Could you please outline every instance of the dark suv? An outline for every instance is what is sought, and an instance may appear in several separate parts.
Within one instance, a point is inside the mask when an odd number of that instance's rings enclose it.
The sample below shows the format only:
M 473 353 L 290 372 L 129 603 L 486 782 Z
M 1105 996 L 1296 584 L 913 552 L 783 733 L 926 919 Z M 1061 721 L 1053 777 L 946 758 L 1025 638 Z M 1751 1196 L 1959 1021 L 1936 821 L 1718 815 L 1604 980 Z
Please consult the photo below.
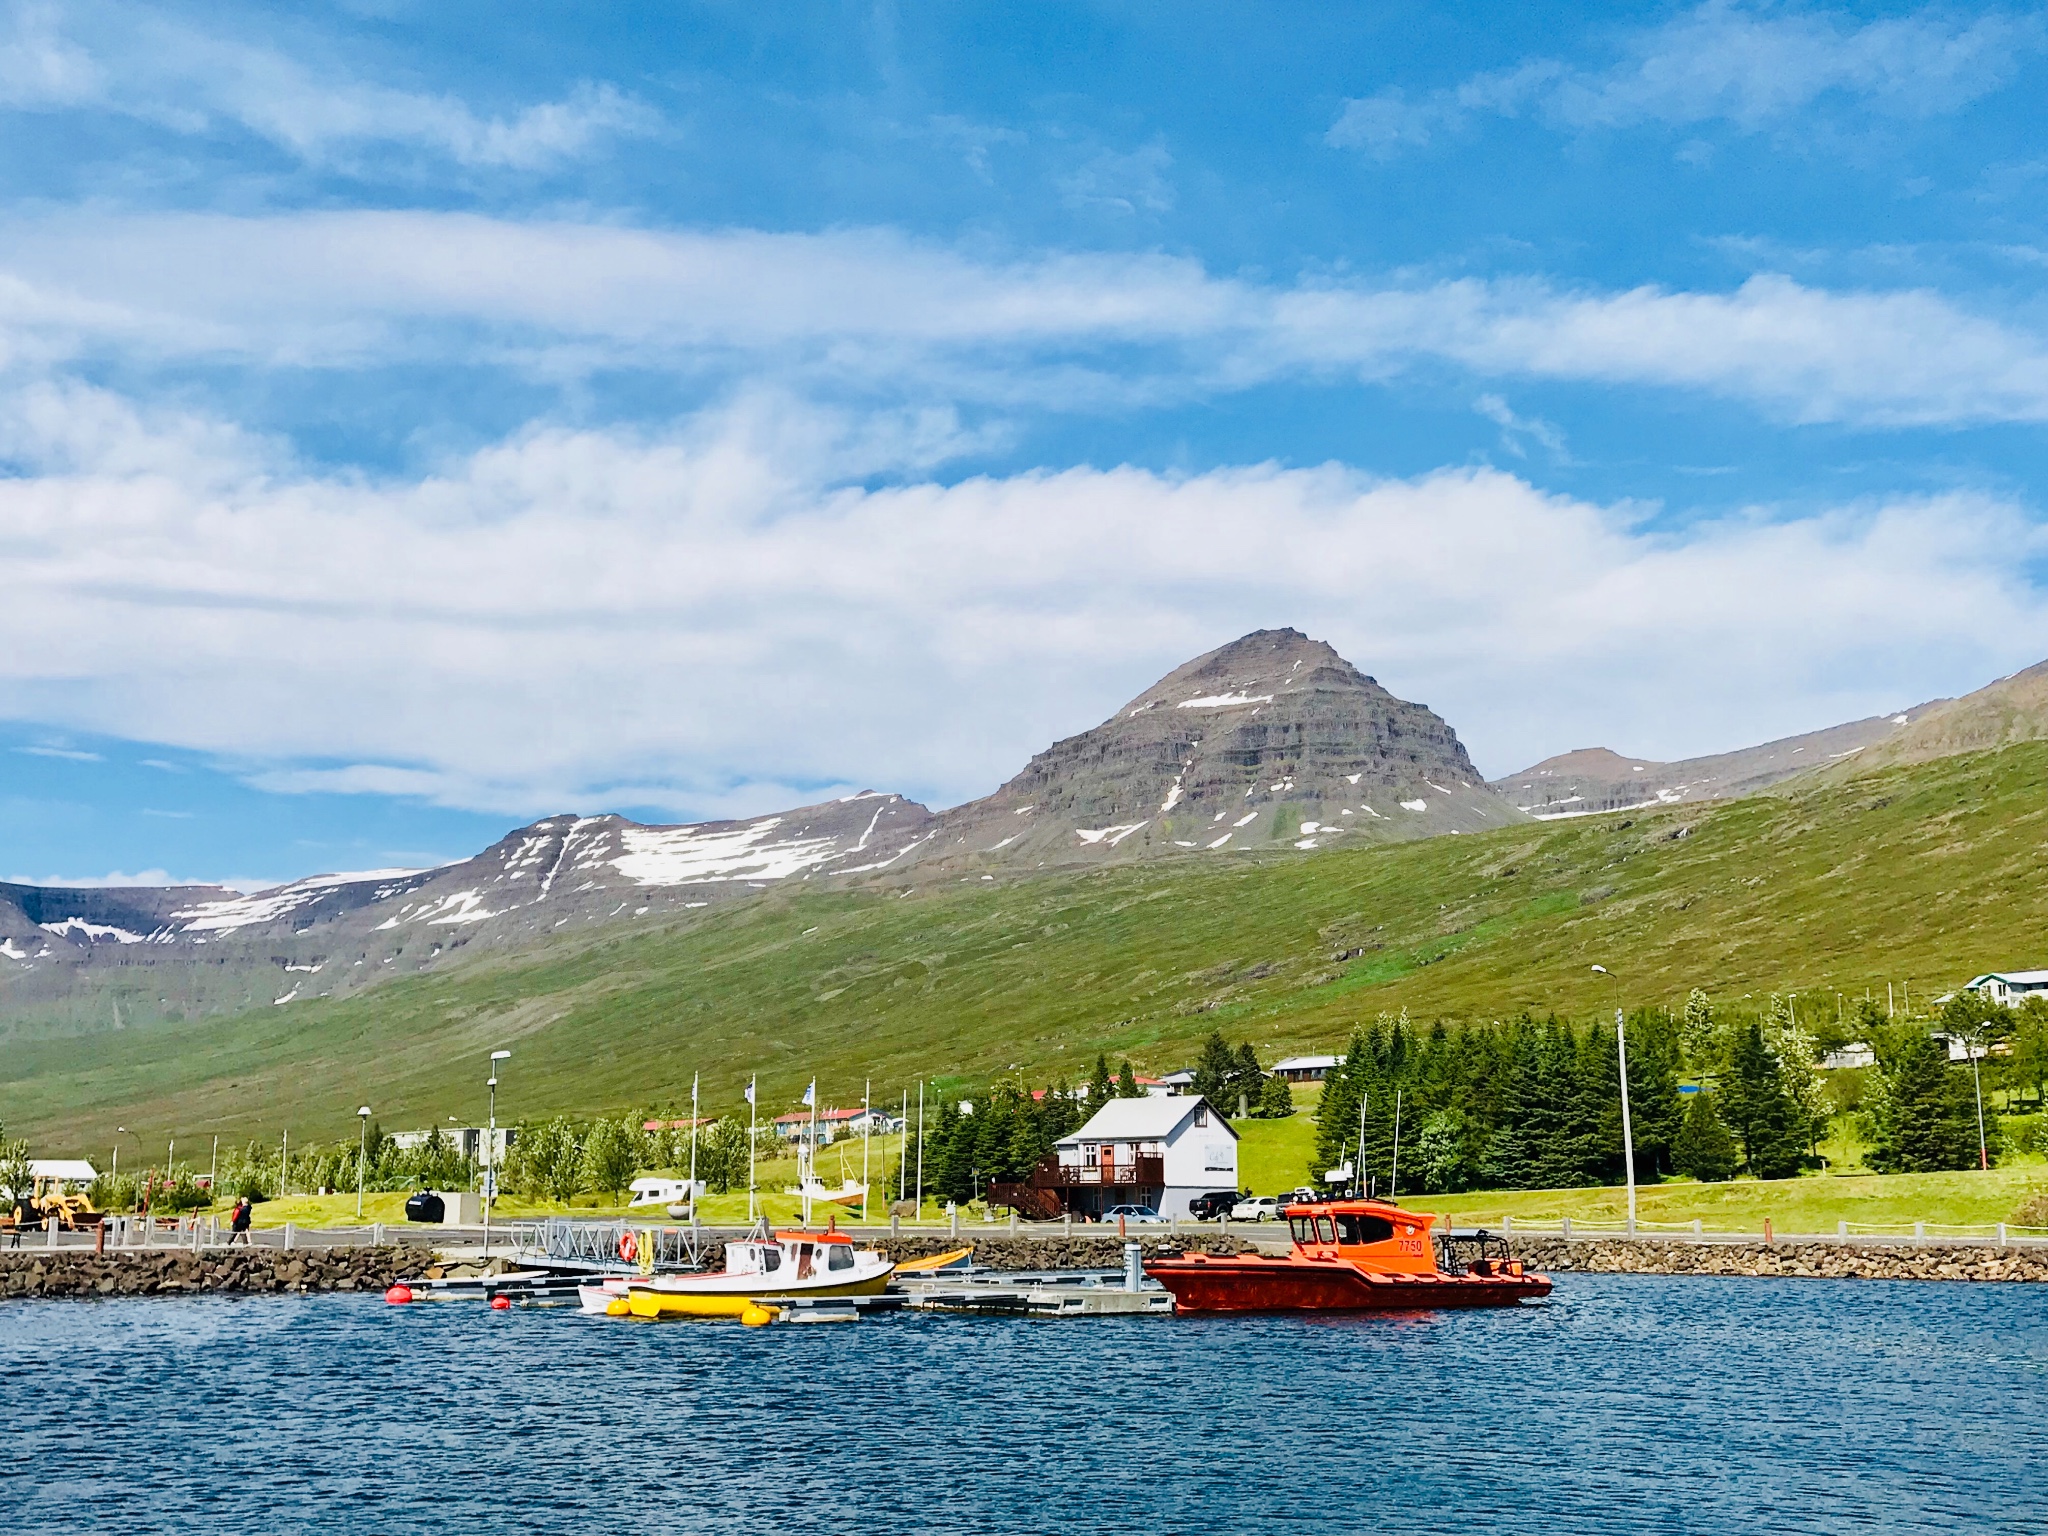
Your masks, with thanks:
M 1221 1190 L 1204 1193 L 1189 1201 L 1189 1214 L 1193 1219 L 1201 1221 L 1216 1220 L 1226 1215 L 1244 1197 L 1234 1190 Z

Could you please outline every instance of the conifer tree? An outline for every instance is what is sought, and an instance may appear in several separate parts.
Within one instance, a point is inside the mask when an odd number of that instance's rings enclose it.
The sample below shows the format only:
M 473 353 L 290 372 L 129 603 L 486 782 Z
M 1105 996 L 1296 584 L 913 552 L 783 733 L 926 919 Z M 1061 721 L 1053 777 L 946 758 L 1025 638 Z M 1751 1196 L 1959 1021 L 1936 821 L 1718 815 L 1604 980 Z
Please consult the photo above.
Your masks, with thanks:
M 1116 1094 L 1115 1085 L 1107 1066 L 1106 1053 L 1099 1054 L 1088 1084 L 1088 1101 L 1091 1111 L 1100 1107 Z
M 1687 1064 L 1697 1071 L 1709 1068 L 1716 1060 L 1716 1021 L 1710 1001 L 1702 990 L 1695 988 L 1690 991 L 1684 1004 L 1680 1027 L 1680 1046 Z
M 1234 1106 L 1234 1083 L 1237 1067 L 1237 1058 L 1219 1031 L 1212 1031 L 1204 1043 L 1194 1072 L 1193 1091 L 1205 1098 L 1227 1116 Z
M 1276 1072 L 1265 1080 L 1258 1099 L 1255 1112 L 1259 1118 L 1278 1119 L 1290 1117 L 1295 1108 L 1290 1084 L 1285 1077 Z
M 1745 1166 L 1753 1176 L 1767 1180 L 1795 1175 L 1804 1162 L 1807 1141 L 1805 1117 L 1786 1088 L 1778 1061 L 1763 1042 L 1761 1025 L 1754 1019 L 1737 1035 L 1722 1089 L 1721 1114 L 1741 1147 Z
M 1720 1182 L 1732 1178 L 1737 1164 L 1737 1147 L 1710 1094 L 1702 1090 L 1691 1095 L 1684 1111 L 1680 1128 L 1672 1148 L 1672 1160 L 1677 1173 L 1705 1182 Z
M 1143 1096 L 1143 1091 L 1138 1084 L 1131 1063 L 1125 1058 L 1121 1063 L 1116 1086 L 1116 1098 L 1135 1099 Z
M 1945 1044 L 1919 1029 L 1905 1029 L 1878 1045 L 1879 1082 L 1869 1101 L 1873 1135 L 1867 1161 L 1881 1173 L 1967 1169 L 1978 1165 L 1978 1148 L 1973 1089 L 1967 1072 L 1951 1070 Z M 1987 1116 L 1987 1130 L 1996 1124 Z
M 1255 1049 L 1249 1041 L 1244 1041 L 1237 1048 L 1233 1080 L 1229 1088 L 1229 1104 L 1225 1113 L 1235 1113 L 1241 1100 L 1249 1111 L 1256 1112 L 1266 1080 L 1266 1075 L 1259 1062 Z

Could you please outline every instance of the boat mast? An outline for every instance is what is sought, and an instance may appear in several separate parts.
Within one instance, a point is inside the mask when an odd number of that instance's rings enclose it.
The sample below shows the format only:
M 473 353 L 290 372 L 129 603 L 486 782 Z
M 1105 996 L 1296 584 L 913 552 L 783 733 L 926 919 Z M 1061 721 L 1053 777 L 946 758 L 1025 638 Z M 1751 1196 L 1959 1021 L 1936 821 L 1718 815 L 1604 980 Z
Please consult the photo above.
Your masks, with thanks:
M 746 1096 L 750 1111 L 748 1193 L 748 1219 L 751 1225 L 756 1219 L 756 1187 L 755 1164 L 757 1140 L 757 1085 L 758 1079 L 757 1074 L 750 1078 Z

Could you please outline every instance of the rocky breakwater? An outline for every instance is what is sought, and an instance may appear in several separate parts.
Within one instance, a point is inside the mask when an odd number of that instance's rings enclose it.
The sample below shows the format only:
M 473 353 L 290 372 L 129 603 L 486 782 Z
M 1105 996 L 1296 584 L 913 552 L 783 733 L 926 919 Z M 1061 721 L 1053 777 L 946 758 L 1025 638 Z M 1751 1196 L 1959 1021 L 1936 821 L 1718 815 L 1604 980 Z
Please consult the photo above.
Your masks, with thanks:
M 82 1298 L 200 1293 L 289 1293 L 381 1291 L 399 1277 L 416 1271 L 421 1257 L 417 1248 L 388 1245 L 382 1247 L 281 1249 L 252 1248 L 98 1253 L 65 1250 L 0 1252 L 0 1296 Z
M 963 1233 L 960 1238 L 913 1236 L 883 1238 L 872 1245 L 897 1262 L 930 1257 L 971 1246 L 974 1264 L 1001 1271 L 1035 1271 L 1065 1269 L 1121 1269 L 1124 1243 L 1115 1237 L 1077 1236 L 973 1236 Z M 1144 1258 L 1174 1257 L 1191 1251 L 1224 1256 L 1257 1250 L 1230 1237 L 1138 1238 Z
M 2048 1282 L 2048 1248 L 1957 1244 L 1787 1242 L 1773 1243 L 1688 1242 L 1680 1240 L 1603 1238 L 1599 1239 L 1515 1238 L 1510 1247 L 1530 1268 L 1547 1273 L 1631 1273 L 1635 1274 L 2026 1282 Z

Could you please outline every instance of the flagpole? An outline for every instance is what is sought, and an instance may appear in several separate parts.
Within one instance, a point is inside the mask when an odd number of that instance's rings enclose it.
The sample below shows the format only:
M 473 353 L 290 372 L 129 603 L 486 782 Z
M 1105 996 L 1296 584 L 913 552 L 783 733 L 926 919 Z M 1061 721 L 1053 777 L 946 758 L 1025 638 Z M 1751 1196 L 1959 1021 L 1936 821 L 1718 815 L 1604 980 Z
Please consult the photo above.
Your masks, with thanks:
M 697 1146 L 699 1107 L 699 1073 L 693 1073 L 692 1105 L 689 1178 L 691 1216 L 693 1226 L 697 1224 Z
M 807 1179 L 799 1178 L 803 1189 L 803 1225 L 807 1228 L 811 1226 L 812 1212 L 811 1185 L 817 1181 L 816 1169 L 817 1135 L 817 1108 L 816 1079 L 812 1078 L 807 1096 L 811 1113 L 808 1160 L 811 1176 Z
M 748 1185 L 748 1218 L 750 1225 L 756 1221 L 756 1188 L 755 1165 L 757 1130 L 757 1075 L 751 1079 L 746 1095 L 750 1108 L 749 1170 Z
M 922 1217 L 923 1191 L 922 1169 L 924 1148 L 923 1144 L 925 1084 L 921 1081 L 919 1087 L 917 1134 L 918 1139 L 916 1181 L 916 1196 L 918 1219 Z
M 903 1090 L 903 1105 L 901 1121 L 901 1133 L 904 1139 L 899 1150 L 899 1181 L 898 1202 L 902 1201 L 907 1193 L 908 1143 L 908 1128 L 909 1120 L 908 1089 Z
M 872 1083 L 870 1079 L 864 1081 L 863 1108 L 863 1142 L 862 1217 L 864 1223 L 870 1220 L 869 1197 L 871 1124 L 870 1100 Z

